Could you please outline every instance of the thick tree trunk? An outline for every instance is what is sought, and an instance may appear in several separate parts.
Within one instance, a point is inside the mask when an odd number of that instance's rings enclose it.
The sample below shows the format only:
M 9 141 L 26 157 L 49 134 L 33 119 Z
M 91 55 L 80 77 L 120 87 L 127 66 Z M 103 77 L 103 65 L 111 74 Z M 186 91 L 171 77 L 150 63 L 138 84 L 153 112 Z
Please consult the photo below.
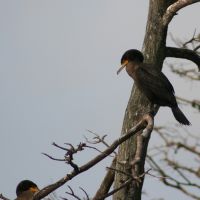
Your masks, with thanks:
M 164 13 L 169 5 L 175 1 L 167 0 L 150 0 L 149 5 L 149 11 L 146 29 L 146 32 L 143 45 L 143 51 L 145 58 L 145 62 L 154 63 L 157 68 L 161 69 L 165 56 L 165 47 L 167 31 L 167 26 L 162 25 L 162 18 Z M 125 113 L 124 120 L 122 130 L 122 134 L 126 133 L 129 129 L 135 125 L 145 113 L 149 112 L 151 107 L 150 103 L 140 92 L 134 85 L 129 100 Z M 131 174 L 131 168 L 130 163 L 134 158 L 136 147 L 136 136 L 135 136 L 122 144 L 119 149 L 116 168 L 125 172 Z M 117 192 L 113 197 L 113 200 L 141 200 L 141 193 L 143 184 L 143 180 L 138 183 L 133 183 Z M 143 147 L 142 160 L 137 168 L 135 169 L 138 176 L 144 172 L 144 168 L 146 153 L 150 136 L 145 142 L 145 144 Z M 122 182 L 127 180 L 127 176 L 121 173 L 116 173 L 115 175 L 114 188 L 118 188 Z

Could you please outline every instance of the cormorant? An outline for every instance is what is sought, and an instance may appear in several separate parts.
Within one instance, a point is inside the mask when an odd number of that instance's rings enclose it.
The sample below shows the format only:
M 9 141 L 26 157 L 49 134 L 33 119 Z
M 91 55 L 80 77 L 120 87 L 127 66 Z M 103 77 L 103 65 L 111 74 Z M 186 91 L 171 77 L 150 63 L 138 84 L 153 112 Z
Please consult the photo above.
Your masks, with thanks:
M 119 74 L 121 70 L 125 67 L 128 74 L 133 78 L 135 83 L 138 88 L 149 100 L 152 104 L 156 104 L 160 106 L 166 106 L 170 107 L 172 111 L 174 116 L 179 123 L 186 125 L 190 125 L 190 123 L 183 113 L 179 108 L 175 97 L 174 94 L 174 89 L 172 85 L 164 74 L 158 69 L 152 65 L 150 64 L 143 63 L 144 58 L 142 53 L 139 51 L 135 49 L 130 49 L 124 53 L 121 59 L 121 65 L 122 65 L 118 71 L 117 70 L 117 74 Z
M 39 190 L 36 184 L 29 180 L 24 180 L 22 181 L 17 185 L 16 192 L 17 197 L 16 200 L 31 200 L 35 193 L 39 191 Z

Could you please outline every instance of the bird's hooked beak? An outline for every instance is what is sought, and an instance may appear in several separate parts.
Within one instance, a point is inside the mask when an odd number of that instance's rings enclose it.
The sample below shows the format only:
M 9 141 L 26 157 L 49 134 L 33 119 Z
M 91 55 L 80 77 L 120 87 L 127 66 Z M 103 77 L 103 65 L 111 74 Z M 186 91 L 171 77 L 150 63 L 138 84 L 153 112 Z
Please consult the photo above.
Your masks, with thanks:
M 123 69 L 124 68 L 125 68 L 128 63 L 128 60 L 125 60 L 122 64 L 118 71 L 117 72 L 117 76 Z

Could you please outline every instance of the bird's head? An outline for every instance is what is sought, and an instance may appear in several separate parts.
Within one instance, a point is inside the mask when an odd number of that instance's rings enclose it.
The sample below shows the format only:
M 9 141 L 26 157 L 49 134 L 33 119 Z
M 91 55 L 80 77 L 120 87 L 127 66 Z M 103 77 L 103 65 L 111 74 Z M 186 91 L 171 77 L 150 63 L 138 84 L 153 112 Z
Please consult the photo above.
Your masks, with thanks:
M 16 191 L 17 196 L 21 195 L 23 192 L 28 191 L 32 192 L 33 193 L 38 192 L 39 190 L 36 184 L 29 180 L 25 180 L 21 181 L 17 186 Z
M 129 49 L 131 50 L 126 51 L 123 55 L 121 59 L 121 66 L 119 70 L 118 69 L 117 74 L 119 74 L 123 68 L 125 68 L 128 63 L 131 62 L 142 63 L 144 59 L 143 55 L 139 50 L 133 49 Z

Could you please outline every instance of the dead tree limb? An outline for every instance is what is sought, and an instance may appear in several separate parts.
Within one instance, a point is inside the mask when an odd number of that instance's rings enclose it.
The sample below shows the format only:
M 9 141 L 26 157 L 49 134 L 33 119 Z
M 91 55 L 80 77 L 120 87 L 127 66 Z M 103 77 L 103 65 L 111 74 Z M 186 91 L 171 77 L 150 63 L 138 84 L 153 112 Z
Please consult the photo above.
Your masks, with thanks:
M 151 149 L 147 158 L 147 160 L 151 168 L 156 171 L 160 175 L 168 179 L 160 179 L 164 184 L 168 186 L 176 189 L 188 196 L 194 199 L 200 199 L 198 192 L 200 188 L 199 180 L 200 174 L 199 161 L 200 163 L 200 153 L 199 136 L 193 135 L 183 128 L 182 129 L 179 134 L 177 130 L 171 129 L 168 127 L 155 127 L 155 131 L 161 139 L 160 144 Z M 179 159 L 180 154 L 185 156 L 183 160 Z M 187 162 L 187 154 L 190 161 L 191 162 Z M 162 160 L 164 162 L 159 162 Z M 150 152 L 154 152 L 153 154 Z
M 73 178 L 83 172 L 89 169 L 95 165 L 106 157 L 110 154 L 122 143 L 128 139 L 139 131 L 143 130 L 149 124 L 147 124 L 148 122 L 146 117 L 144 117 L 139 123 L 128 131 L 127 134 L 125 134 L 118 139 L 113 142 L 108 148 L 99 155 L 94 158 L 87 163 L 78 168 L 78 170 L 74 170 L 70 173 L 65 176 L 55 183 L 45 187 L 37 193 L 36 194 L 33 198 L 33 200 L 38 200 L 43 198 L 60 187 Z
M 168 7 L 164 15 L 163 16 L 163 25 L 166 26 L 168 25 L 174 16 L 175 15 L 176 15 L 179 10 L 187 6 L 195 3 L 200 2 L 200 0 L 178 0 L 176 1 Z
M 197 65 L 199 70 L 200 70 L 200 57 L 195 51 L 188 49 L 179 48 L 171 47 L 166 47 L 166 57 L 170 57 L 181 58 L 189 60 L 193 62 Z

